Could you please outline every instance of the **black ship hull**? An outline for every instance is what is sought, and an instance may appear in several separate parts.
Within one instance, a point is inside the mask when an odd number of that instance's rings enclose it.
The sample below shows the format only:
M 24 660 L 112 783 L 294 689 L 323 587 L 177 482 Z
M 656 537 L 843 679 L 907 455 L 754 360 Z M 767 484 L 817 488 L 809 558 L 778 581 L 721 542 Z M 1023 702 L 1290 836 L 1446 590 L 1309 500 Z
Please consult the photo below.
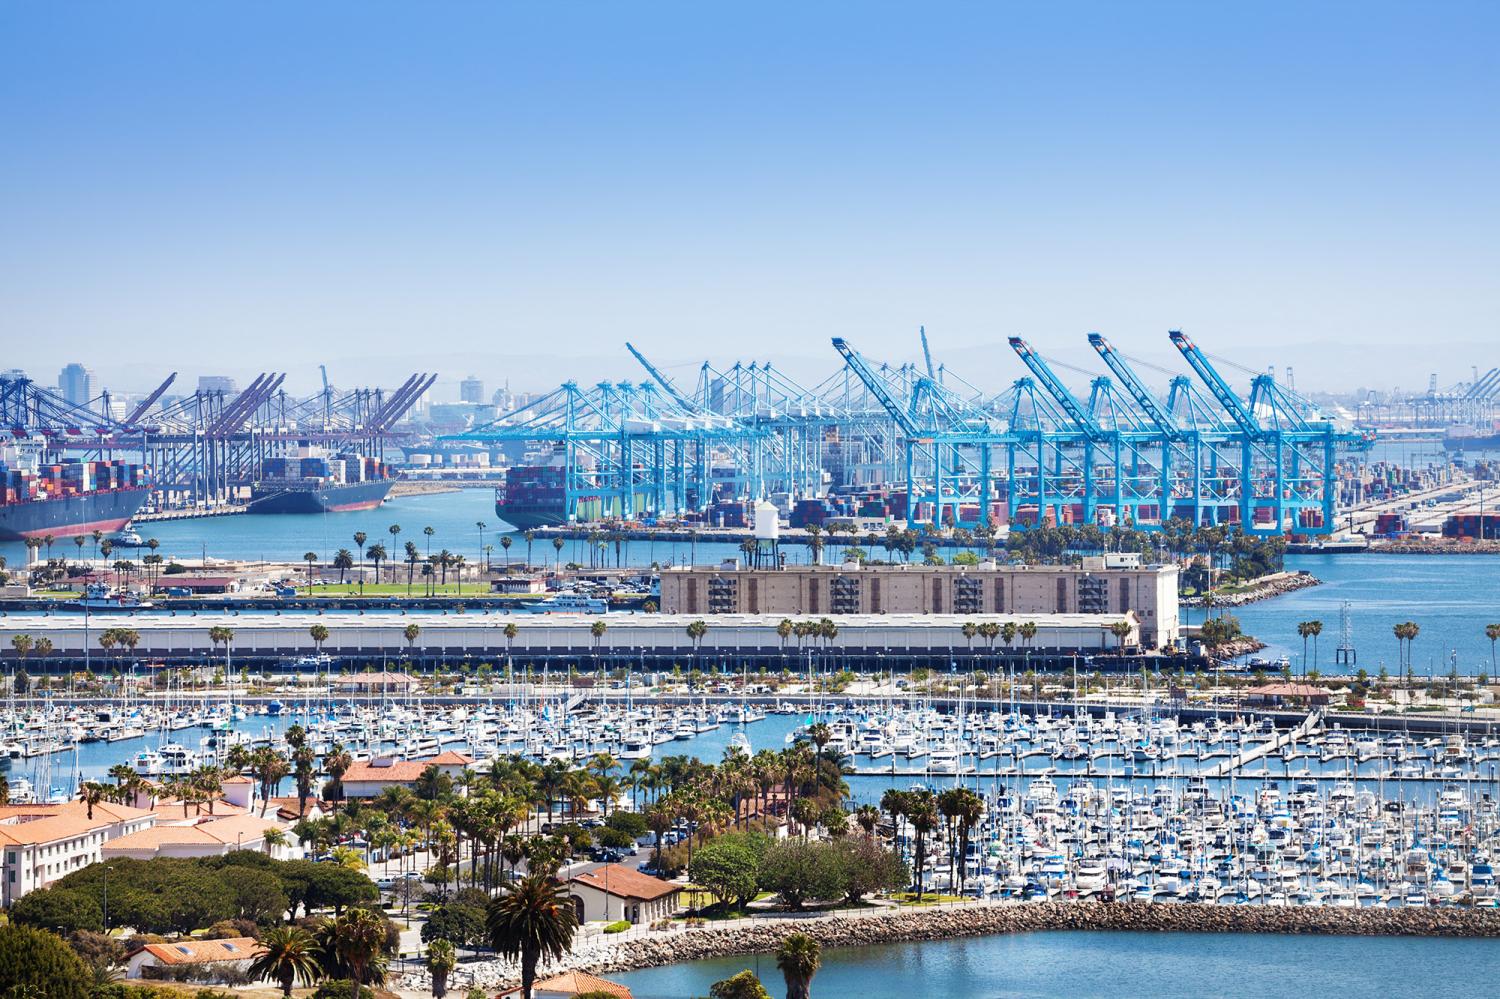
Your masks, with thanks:
M 123 528 L 144 504 L 149 494 L 146 489 L 114 489 L 0 505 L 0 540 L 11 541 L 50 535 L 57 538 L 89 534 L 97 530 L 108 535 Z
M 370 510 L 379 506 L 387 497 L 393 484 L 390 480 L 373 481 L 312 487 L 256 485 L 246 512 L 254 514 L 300 514 Z

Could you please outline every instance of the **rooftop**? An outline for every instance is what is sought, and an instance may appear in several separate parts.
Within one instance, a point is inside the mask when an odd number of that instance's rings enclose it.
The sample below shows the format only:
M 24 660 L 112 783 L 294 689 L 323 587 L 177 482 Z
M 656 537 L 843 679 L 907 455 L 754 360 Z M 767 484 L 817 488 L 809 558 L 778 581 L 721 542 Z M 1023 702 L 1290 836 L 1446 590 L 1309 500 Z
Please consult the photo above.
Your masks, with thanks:
M 607 864 L 570 878 L 570 883 L 580 883 L 603 891 L 612 896 L 650 901 L 681 891 L 681 885 L 644 874 L 632 868 L 616 864 Z
M 166 965 L 181 965 L 249 960 L 262 952 L 261 946 L 254 938 L 243 937 L 214 940 L 197 940 L 187 939 L 170 943 L 148 944 L 144 949 Z
M 589 993 L 603 993 L 623 999 L 633 999 L 629 988 L 621 984 L 580 971 L 571 971 L 542 981 L 536 982 L 533 987 L 533 993 L 549 992 L 567 995 L 579 995 Z M 501 998 L 519 994 L 521 990 L 518 986 L 499 994 Z

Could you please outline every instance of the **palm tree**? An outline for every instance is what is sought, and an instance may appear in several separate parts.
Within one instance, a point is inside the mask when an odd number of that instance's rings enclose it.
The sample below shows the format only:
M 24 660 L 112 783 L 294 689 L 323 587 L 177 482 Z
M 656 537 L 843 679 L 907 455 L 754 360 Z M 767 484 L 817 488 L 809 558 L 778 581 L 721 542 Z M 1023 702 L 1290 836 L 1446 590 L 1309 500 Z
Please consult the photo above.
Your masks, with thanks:
M 315 648 L 321 654 L 323 644 L 329 637 L 330 633 L 328 628 L 324 625 L 320 623 L 311 626 L 309 630 L 309 635 L 315 644 Z
M 979 626 L 973 622 L 964 622 L 961 626 L 960 630 L 967 642 L 969 650 L 972 651 L 972 646 L 973 640 L 979 632 Z
M 686 634 L 692 641 L 695 652 L 701 648 L 701 640 L 706 634 L 708 627 L 704 621 L 700 620 L 694 620 L 687 625 L 686 630 Z
M 502 633 L 506 640 L 507 654 L 511 651 L 514 640 L 517 636 L 518 632 L 518 627 L 513 623 L 507 623 L 503 629 Z
M 539 874 L 532 874 L 503 888 L 503 892 L 489 903 L 486 914 L 486 927 L 490 945 L 503 957 L 519 960 L 521 967 L 521 999 L 532 999 L 537 966 L 542 958 L 558 959 L 569 950 L 577 925 L 577 915 L 566 888 Z
M 593 639 L 594 648 L 597 655 L 600 644 L 602 638 L 606 632 L 607 626 L 604 621 L 594 621 L 590 627 L 590 633 Z
M 223 626 L 214 626 L 209 629 L 209 637 L 215 648 L 222 644 L 225 648 L 226 658 L 226 676 L 230 669 L 230 649 L 234 636 L 233 630 Z
M 805 933 L 793 933 L 786 938 L 776 952 L 776 965 L 785 978 L 787 999 L 808 999 L 811 981 L 821 966 L 821 949 L 819 944 Z
M 564 540 L 560 537 L 554 537 L 552 542 L 555 552 L 555 573 L 560 571 L 560 558 L 564 545 Z
M 923 870 L 925 865 L 927 838 L 938 825 L 938 814 L 935 800 L 930 791 L 912 792 L 905 811 L 915 834 L 915 845 L 914 868 L 918 902 L 922 900 L 923 888 Z
M 384 544 L 377 543 L 372 545 L 366 550 L 365 555 L 373 564 L 376 584 L 378 588 L 380 582 L 380 563 L 387 559 L 388 555 Z M 363 588 L 363 577 L 361 583 L 361 593 Z
M 346 582 L 348 572 L 355 567 L 355 556 L 347 549 L 341 548 L 336 552 L 333 562 L 334 567 L 339 570 L 339 581 L 341 585 Z
M 1323 628 L 1323 623 L 1319 620 L 1314 619 L 1308 622 L 1309 632 L 1313 640 L 1313 667 L 1315 671 L 1318 666 L 1318 638 Z
M 314 565 L 318 560 L 318 555 L 314 552 L 308 551 L 302 557 L 308 564 L 309 595 L 312 595 L 313 581 L 313 571 Z
M 1485 635 L 1491 643 L 1492 650 L 1491 654 L 1492 660 L 1492 673 L 1496 672 L 1496 643 L 1500 638 L 1500 623 L 1492 623 L 1486 625 L 1484 629 Z
M 363 563 L 366 557 L 366 544 L 368 537 L 366 533 L 362 531 L 357 531 L 351 536 L 359 552 L 359 577 L 360 593 L 363 593 L 364 578 L 363 569 Z
M 408 645 L 408 653 L 412 651 L 415 642 L 420 633 L 420 628 L 417 624 L 413 623 L 407 625 L 403 630 L 403 635 Z
M 78 791 L 79 797 L 86 805 L 86 818 L 92 822 L 94 807 L 105 800 L 107 790 L 105 785 L 92 781 L 86 781 L 81 784 Z
M 532 546 L 535 539 L 535 532 L 531 530 L 526 530 L 523 536 L 527 546 L 527 567 L 529 568 L 532 563 Z
M 292 926 L 271 928 L 261 939 L 262 952 L 248 968 L 249 977 L 256 980 L 274 980 L 279 983 L 284 996 L 290 999 L 294 985 L 300 980 L 302 985 L 309 986 L 320 976 L 321 968 L 318 959 L 318 948 L 314 937 L 303 928 Z
M 431 978 L 431 993 L 434 999 L 443 999 L 447 993 L 447 980 L 457 963 L 457 957 L 454 945 L 446 939 L 439 938 L 432 941 L 429 945 L 427 957 L 427 965 Z
M 378 960 L 386 938 L 386 929 L 383 917 L 366 908 L 351 908 L 335 919 L 329 927 L 329 949 L 333 957 L 350 971 L 351 985 L 351 999 L 358 999 L 367 973 Z

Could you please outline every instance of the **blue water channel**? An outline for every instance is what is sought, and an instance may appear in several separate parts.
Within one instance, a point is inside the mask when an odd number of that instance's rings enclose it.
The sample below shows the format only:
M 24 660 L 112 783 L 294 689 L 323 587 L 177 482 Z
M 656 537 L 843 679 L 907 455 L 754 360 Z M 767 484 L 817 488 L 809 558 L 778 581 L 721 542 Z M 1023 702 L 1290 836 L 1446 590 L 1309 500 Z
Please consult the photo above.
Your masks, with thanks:
M 1051 932 L 826 950 L 811 989 L 813 997 L 891 999 L 936 996 L 972 999 L 1126 999 L 1166 996 L 1219 997 L 1226 999 L 1300 999 L 1310 994 L 1355 999 L 1489 996 L 1500 965 L 1500 946 L 1485 940 L 1213 934 L 1159 934 L 1112 932 Z M 771 955 L 747 956 L 686 963 L 608 976 L 628 986 L 636 999 L 680 999 L 707 995 L 710 984 L 748 968 L 757 972 L 773 997 L 785 996 L 783 980 Z

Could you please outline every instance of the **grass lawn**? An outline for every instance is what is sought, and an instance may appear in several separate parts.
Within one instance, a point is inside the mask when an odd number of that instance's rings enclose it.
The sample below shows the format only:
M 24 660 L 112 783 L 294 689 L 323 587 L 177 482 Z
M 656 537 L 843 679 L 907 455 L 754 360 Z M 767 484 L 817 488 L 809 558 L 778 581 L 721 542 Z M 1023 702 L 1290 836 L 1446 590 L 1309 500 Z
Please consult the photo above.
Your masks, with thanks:
M 298 594 L 316 597 L 333 596 L 357 596 L 361 594 L 361 588 L 357 582 L 318 584 L 309 590 L 305 585 L 298 585 Z M 453 582 L 432 585 L 433 594 L 439 596 L 490 596 L 491 592 L 487 583 L 466 582 L 460 585 Z M 405 597 L 409 593 L 405 583 L 382 583 L 378 584 L 367 582 L 362 589 L 365 596 L 389 597 Z M 411 597 L 420 597 L 428 594 L 428 589 L 420 579 L 413 581 L 410 591 Z
M 936 894 L 924 891 L 920 903 L 917 899 L 916 893 L 910 892 L 893 894 L 892 898 L 903 906 L 920 906 L 967 901 L 964 896 Z

